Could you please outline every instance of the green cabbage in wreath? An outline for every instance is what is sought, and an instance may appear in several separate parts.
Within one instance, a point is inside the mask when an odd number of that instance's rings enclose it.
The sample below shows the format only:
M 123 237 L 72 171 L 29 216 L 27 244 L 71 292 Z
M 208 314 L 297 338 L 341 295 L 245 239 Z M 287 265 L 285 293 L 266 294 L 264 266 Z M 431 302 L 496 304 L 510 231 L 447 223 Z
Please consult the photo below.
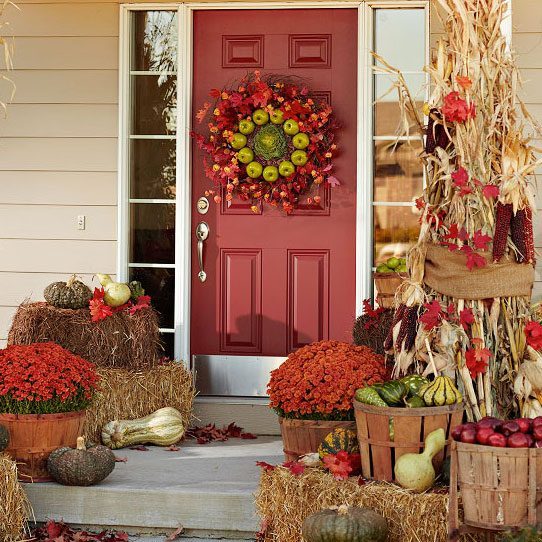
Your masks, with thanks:
M 276 126 L 273 124 L 266 124 L 259 129 L 254 138 L 253 149 L 257 156 L 266 160 L 270 160 L 284 157 L 287 150 L 287 143 L 285 137 L 281 128 Z

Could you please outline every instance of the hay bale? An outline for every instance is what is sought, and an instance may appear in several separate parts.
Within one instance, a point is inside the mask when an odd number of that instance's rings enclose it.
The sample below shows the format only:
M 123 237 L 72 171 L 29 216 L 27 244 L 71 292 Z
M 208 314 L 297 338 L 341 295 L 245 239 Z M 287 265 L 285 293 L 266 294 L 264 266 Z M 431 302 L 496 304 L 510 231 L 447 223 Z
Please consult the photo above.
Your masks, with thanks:
M 137 369 L 155 366 L 163 354 L 160 341 L 158 319 L 156 311 L 150 307 L 141 310 L 132 315 L 122 311 L 95 323 L 91 321 L 89 309 L 60 309 L 43 302 L 21 304 L 14 317 L 8 336 L 8 344 L 27 344 L 50 341 L 56 342 L 68 350 L 102 367 L 127 367 Z
M 357 477 L 342 481 L 335 480 L 331 474 L 315 468 L 309 468 L 301 475 L 294 477 L 287 468 L 278 467 L 270 471 L 263 471 L 256 499 L 256 508 L 261 517 L 266 542 L 302 542 L 301 529 L 303 520 L 309 515 L 319 510 L 344 504 L 368 507 L 378 512 L 387 519 L 390 530 L 388 542 L 447 542 L 448 493 L 432 493 L 416 494 L 384 482 L 373 482 L 359 486 Z M 466 535 L 459 539 L 465 542 L 479 540 L 471 535 Z
M 367 314 L 360 315 L 355 321 L 353 329 L 353 341 L 356 346 L 367 346 L 380 355 L 385 355 L 384 344 L 386 338 L 393 322 L 394 314 L 394 309 L 386 308 L 375 317 Z
M 23 540 L 27 532 L 27 520 L 30 515 L 30 506 L 21 485 L 18 481 L 16 463 L 10 459 L 7 455 L 0 454 L 0 540 L 3 542 L 15 542 Z
M 101 430 L 104 425 L 111 420 L 140 418 L 149 414 L 160 408 L 168 406 L 173 407 L 180 411 L 187 429 L 192 416 L 192 408 L 195 395 L 195 390 L 192 375 L 182 363 L 169 362 L 155 367 L 139 371 L 134 371 L 123 369 L 100 368 L 98 372 L 101 376 L 100 391 L 87 413 L 84 431 L 87 438 L 96 442 L 101 442 Z

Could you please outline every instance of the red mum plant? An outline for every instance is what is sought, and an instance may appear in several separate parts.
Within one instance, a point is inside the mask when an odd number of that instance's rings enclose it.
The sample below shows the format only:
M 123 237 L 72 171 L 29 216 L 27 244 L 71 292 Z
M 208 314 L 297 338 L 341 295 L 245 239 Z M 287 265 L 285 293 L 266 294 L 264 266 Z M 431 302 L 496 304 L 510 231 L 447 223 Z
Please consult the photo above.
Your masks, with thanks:
M 0 412 L 16 414 L 42 414 L 81 411 L 88 407 L 91 401 L 99 380 L 94 364 L 66 350 L 53 342 L 25 345 L 11 345 L 0 351 Z
M 301 419 L 353 420 L 353 397 L 357 388 L 385 381 L 390 377 L 383 357 L 364 346 L 355 346 L 337 341 L 321 341 L 303 347 L 291 354 L 283 364 L 272 372 L 268 388 L 271 406 L 280 416 Z

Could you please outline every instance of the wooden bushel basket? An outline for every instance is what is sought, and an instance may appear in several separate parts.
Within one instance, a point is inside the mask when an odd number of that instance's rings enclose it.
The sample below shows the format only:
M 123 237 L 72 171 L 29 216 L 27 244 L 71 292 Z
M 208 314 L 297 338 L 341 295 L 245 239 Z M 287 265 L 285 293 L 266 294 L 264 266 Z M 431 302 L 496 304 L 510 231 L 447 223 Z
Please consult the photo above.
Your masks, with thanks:
M 462 423 L 464 412 L 463 404 L 439 407 L 409 408 L 379 407 L 361 403 L 355 400 L 354 405 L 358 439 L 361 453 L 362 473 L 364 477 L 382 481 L 393 481 L 395 463 L 398 458 L 407 453 L 419 453 L 423 450 L 425 437 L 434 430 L 440 428 L 444 430 L 448 444 L 443 452 L 436 455 L 433 460 L 436 469 L 439 469 L 445 456 L 450 454 L 450 433 L 453 427 Z M 390 436 L 390 419 L 393 426 L 393 441 Z
M 356 427 L 355 422 L 349 421 L 302 420 L 279 417 L 279 421 L 282 435 L 284 455 L 287 461 L 294 461 L 304 454 L 313 453 L 317 451 L 320 444 L 329 433 L 338 428 L 345 428 L 356 432 Z
M 380 273 L 374 272 L 373 276 L 377 293 L 376 301 L 381 308 L 392 308 L 394 305 L 395 294 L 397 289 L 408 276 L 408 273 Z
M 469 532 L 478 529 L 497 531 L 535 525 L 542 521 L 542 449 L 526 448 L 502 448 L 456 442 L 452 442 L 450 484 L 449 527 L 450 539 L 455 541 L 460 533 Z M 463 525 L 459 525 L 458 489 L 463 503 Z

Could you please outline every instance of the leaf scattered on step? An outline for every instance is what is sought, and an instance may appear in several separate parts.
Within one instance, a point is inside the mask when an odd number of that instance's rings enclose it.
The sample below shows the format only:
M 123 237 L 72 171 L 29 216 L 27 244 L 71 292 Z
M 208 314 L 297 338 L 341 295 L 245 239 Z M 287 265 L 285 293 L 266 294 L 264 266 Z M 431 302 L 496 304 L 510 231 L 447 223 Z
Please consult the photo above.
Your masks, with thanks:
M 167 447 L 166 446 L 165 451 L 169 451 L 174 452 L 180 451 L 180 447 L 179 447 L 175 445 L 171 445 Z
M 122 531 L 103 531 L 99 533 L 94 533 L 81 530 L 76 531 L 63 522 L 56 522 L 50 519 L 45 525 L 33 531 L 32 538 L 32 542 L 128 542 L 129 539 L 128 534 Z
M 203 427 L 195 427 L 189 428 L 186 434 L 186 437 L 196 439 L 197 444 L 206 444 L 213 441 L 226 441 L 230 438 L 253 439 L 257 438 L 257 436 L 243 431 L 244 430 L 233 422 L 221 429 L 214 424 L 209 424 Z
M 182 525 L 178 525 L 180 526 L 165 539 L 165 542 L 172 542 L 177 539 L 180 538 L 181 535 L 184 531 L 184 526 Z
M 115 456 L 115 462 L 124 463 L 128 462 L 128 458 L 126 457 L 120 457 L 116 455 Z
M 149 450 L 150 449 L 143 445 L 136 445 L 138 446 L 133 446 L 128 449 L 133 450 L 140 451 L 144 452 Z

